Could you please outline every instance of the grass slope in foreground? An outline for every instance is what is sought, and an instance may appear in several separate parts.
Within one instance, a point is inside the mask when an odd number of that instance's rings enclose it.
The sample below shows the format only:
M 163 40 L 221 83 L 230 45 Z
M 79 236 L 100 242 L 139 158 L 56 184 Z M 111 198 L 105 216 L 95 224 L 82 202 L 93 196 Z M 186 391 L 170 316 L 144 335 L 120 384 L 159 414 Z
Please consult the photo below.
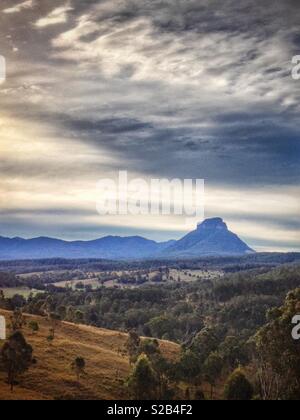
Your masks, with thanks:
M 49 324 L 44 318 L 26 315 L 27 321 L 35 320 L 39 323 L 40 331 L 34 335 L 26 326 L 23 332 L 27 341 L 33 348 L 37 364 L 32 366 L 29 371 L 18 379 L 19 383 L 12 394 L 6 382 L 6 374 L 0 370 L 0 400 L 29 400 L 66 399 L 70 400 L 95 399 L 119 400 L 129 398 L 126 388 L 123 384 L 129 374 L 130 368 L 127 356 L 122 356 L 119 350 L 123 348 L 127 338 L 127 334 L 87 326 L 71 324 L 65 322 L 59 323 L 55 333 L 55 340 L 51 345 L 46 341 L 49 333 Z M 177 358 L 181 348 L 172 342 L 160 341 L 160 346 L 163 354 L 172 361 Z M 86 360 L 86 370 L 87 376 L 77 381 L 76 375 L 72 372 L 71 365 L 75 358 L 80 356 Z M 0 309 L 0 314 L 9 319 L 10 313 Z

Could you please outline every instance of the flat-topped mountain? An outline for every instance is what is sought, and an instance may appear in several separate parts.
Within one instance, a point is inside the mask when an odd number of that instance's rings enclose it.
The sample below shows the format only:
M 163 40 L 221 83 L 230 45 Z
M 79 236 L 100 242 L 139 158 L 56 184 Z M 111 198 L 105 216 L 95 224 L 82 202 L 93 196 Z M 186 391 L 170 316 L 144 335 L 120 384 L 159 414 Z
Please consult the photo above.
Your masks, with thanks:
M 125 259 L 137 259 L 167 257 L 198 257 L 212 255 L 242 255 L 255 252 L 250 248 L 235 234 L 229 231 L 227 226 L 221 218 L 215 218 L 206 220 L 198 226 L 196 230 L 188 234 L 178 241 L 157 242 L 138 236 L 129 237 L 109 236 L 100 239 L 89 241 L 77 241 L 69 242 L 52 238 L 42 237 L 32 239 L 12 238 L 13 239 L 0 237 L 0 260 L 20 259 L 63 258 L 75 259 L 78 258 Z
M 198 225 L 195 231 L 191 232 L 171 246 L 167 248 L 166 253 L 171 255 L 186 256 L 196 256 L 219 255 L 242 255 L 255 252 L 235 234 L 228 230 L 226 223 L 220 218 L 206 219 L 203 223 Z

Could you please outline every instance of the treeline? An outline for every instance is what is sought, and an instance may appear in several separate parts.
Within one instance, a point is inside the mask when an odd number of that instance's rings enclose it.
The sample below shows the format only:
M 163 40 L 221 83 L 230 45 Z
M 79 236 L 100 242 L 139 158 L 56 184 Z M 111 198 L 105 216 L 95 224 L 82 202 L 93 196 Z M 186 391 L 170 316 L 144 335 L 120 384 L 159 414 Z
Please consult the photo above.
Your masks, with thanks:
M 54 271 L 59 270 L 107 271 L 124 271 L 146 269 L 155 270 L 166 266 L 170 268 L 182 270 L 189 269 L 220 269 L 230 273 L 253 269 L 265 266 L 270 269 L 270 268 L 285 264 L 295 264 L 300 263 L 300 253 L 258 253 L 245 256 L 219 257 L 208 257 L 188 259 L 189 258 L 182 259 L 178 258 L 166 259 L 127 261 L 113 261 L 101 259 L 63 259 L 59 258 L 34 260 L 0 261 L 0 271 L 11 272 L 18 274 L 24 273 Z
M 283 266 L 271 271 L 269 270 L 262 270 L 238 273 L 234 275 L 228 276 L 218 282 L 213 288 L 213 292 L 217 300 L 223 302 L 229 301 L 235 297 L 243 295 L 255 295 L 278 296 L 282 298 L 288 290 L 292 290 L 300 285 L 300 273 L 299 266 Z
M 8 272 L 0 272 L 0 289 L 3 288 L 17 287 L 22 285 L 22 281 L 19 281 L 21 280 L 17 278 L 15 274 Z

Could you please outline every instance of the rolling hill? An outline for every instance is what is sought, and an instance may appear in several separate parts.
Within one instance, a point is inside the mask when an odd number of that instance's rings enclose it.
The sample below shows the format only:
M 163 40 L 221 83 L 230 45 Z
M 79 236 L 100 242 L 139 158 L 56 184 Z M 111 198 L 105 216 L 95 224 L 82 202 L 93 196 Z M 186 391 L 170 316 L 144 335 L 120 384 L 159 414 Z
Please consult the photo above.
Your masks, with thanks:
M 64 322 L 60 323 L 56 331 L 56 338 L 51 346 L 46 339 L 50 327 L 44 318 L 27 316 L 27 320 L 35 319 L 39 323 L 40 331 L 34 335 L 26 326 L 23 332 L 28 343 L 32 345 L 37 363 L 19 379 L 20 382 L 12 394 L 5 380 L 5 373 L 0 371 L 0 400 L 10 399 L 15 400 L 83 400 L 100 399 L 117 400 L 128 399 L 127 389 L 123 385 L 129 373 L 130 368 L 127 356 L 121 354 L 120 349 L 122 349 L 127 339 L 127 334 L 81 325 L 76 325 Z M 86 358 L 86 376 L 78 381 L 70 365 L 78 356 Z M 180 350 L 179 346 L 173 343 L 165 341 L 160 341 L 160 346 L 164 355 L 172 360 L 177 358 Z M 9 313 L 0 309 L 0 314 L 9 317 Z

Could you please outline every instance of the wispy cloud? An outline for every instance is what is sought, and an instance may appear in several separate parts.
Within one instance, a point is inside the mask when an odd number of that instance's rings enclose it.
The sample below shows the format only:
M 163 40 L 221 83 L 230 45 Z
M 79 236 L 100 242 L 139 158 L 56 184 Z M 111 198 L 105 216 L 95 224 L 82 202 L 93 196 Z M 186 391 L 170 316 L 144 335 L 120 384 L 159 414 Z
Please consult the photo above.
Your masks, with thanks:
M 36 1 L 34 0 L 27 0 L 12 7 L 4 9 L 3 12 L 3 13 L 8 14 L 18 13 L 22 11 L 22 10 L 29 9 L 33 8 L 36 3 Z
M 35 24 L 36 27 L 41 28 L 47 27 L 53 25 L 62 24 L 67 22 L 68 17 L 68 13 L 74 9 L 70 6 L 70 3 L 67 3 L 66 5 L 59 7 L 56 8 L 52 11 L 46 16 L 39 19 L 37 21 Z

